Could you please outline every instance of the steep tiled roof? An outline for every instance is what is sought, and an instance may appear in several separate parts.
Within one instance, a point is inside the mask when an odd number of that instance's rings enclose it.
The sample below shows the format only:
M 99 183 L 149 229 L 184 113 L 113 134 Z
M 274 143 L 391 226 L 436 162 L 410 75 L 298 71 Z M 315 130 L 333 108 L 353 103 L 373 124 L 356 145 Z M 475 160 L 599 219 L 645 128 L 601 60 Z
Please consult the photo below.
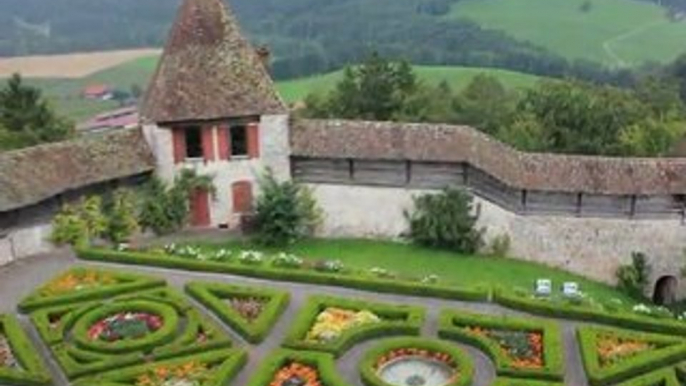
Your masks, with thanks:
M 142 104 L 141 115 L 144 120 L 157 123 L 214 119 L 286 112 L 286 107 L 278 95 L 263 63 L 253 48 L 241 34 L 234 16 L 221 0 L 184 0 L 170 34 L 159 65 Z
M 8 211 L 37 203 L 61 193 L 90 185 L 144 173 L 154 169 L 154 158 L 145 141 L 140 129 L 127 129 L 100 135 L 93 135 L 73 140 L 42 145 L 19 150 L 0 153 L 0 212 Z
M 531 190 L 628 195 L 686 194 L 686 158 L 620 158 L 526 153 L 518 151 L 470 127 L 430 124 L 414 124 L 379 122 L 325 120 L 297 120 L 291 129 L 291 148 L 294 156 L 315 157 L 430 161 L 445 162 L 466 162 L 486 172 L 513 187 Z

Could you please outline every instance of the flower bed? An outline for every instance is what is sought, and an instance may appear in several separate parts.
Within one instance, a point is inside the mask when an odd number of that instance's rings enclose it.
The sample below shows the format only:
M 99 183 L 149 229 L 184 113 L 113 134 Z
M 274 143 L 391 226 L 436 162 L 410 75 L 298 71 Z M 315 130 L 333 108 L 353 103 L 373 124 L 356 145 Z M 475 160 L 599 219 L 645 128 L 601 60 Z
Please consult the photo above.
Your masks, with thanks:
M 314 324 L 308 332 L 305 339 L 309 341 L 320 342 L 328 342 L 338 339 L 346 331 L 352 328 L 381 322 L 380 318 L 372 312 L 365 310 L 359 311 L 330 307 L 325 309 L 317 316 Z
M 300 312 L 284 342 L 284 346 L 290 348 L 329 352 L 335 355 L 340 355 L 354 344 L 369 339 L 391 335 L 418 335 L 421 326 L 424 318 L 424 311 L 420 308 L 401 305 L 395 305 L 340 298 L 321 296 L 315 296 L 310 298 Z
M 110 297 L 106 290 L 99 301 L 83 301 L 38 309 L 29 314 L 39 333 L 69 380 L 100 374 L 111 369 L 118 369 L 136 365 L 143 358 L 153 366 L 169 358 L 181 358 L 200 352 L 210 352 L 231 346 L 231 342 L 219 326 L 202 315 L 176 291 L 166 288 L 158 288 Z
M 50 377 L 41 359 L 17 320 L 13 317 L 8 315 L 0 315 L 0 384 L 11 386 L 27 385 L 32 386 L 42 386 L 50 384 Z
M 57 276 L 33 292 L 19 304 L 20 311 L 29 312 L 39 308 L 83 301 L 100 299 L 104 297 L 140 290 L 164 286 L 165 280 L 119 271 L 111 271 L 82 267 L 75 267 Z
M 452 339 L 472 345 L 486 352 L 495 363 L 497 375 L 509 377 L 551 380 L 555 381 L 562 380 L 564 371 L 562 353 L 561 331 L 555 323 L 543 321 L 512 318 L 492 317 L 449 310 L 444 310 L 441 314 L 439 324 L 439 336 L 448 339 Z
M 473 383 L 474 369 L 470 357 L 456 347 L 445 342 L 428 339 L 403 337 L 386 339 L 367 353 L 361 361 L 360 368 L 362 379 L 367 386 L 465 386 Z
M 264 339 L 277 321 L 289 303 L 289 293 L 260 287 L 242 287 L 210 282 L 191 282 L 186 285 L 186 292 L 192 296 L 214 313 L 224 322 L 234 329 L 250 343 L 259 343 Z
M 580 327 L 577 332 L 580 347 L 584 366 L 591 384 L 597 386 L 601 386 L 619 383 L 648 372 L 655 369 L 673 365 L 686 359 L 686 343 L 681 339 L 672 336 L 617 329 L 590 327 Z
M 210 379 L 210 370 L 208 364 L 192 360 L 185 363 L 181 363 L 174 365 L 158 365 L 148 370 L 136 378 L 135 386 L 198 386 Z
M 341 378 L 335 366 L 334 357 L 330 354 L 318 352 L 279 349 L 267 357 L 253 374 L 246 386 L 349 386 L 349 384 Z
M 99 261 L 114 262 L 121 264 L 136 264 L 205 272 L 216 272 L 283 281 L 291 281 L 334 286 L 339 286 L 379 292 L 463 300 L 487 300 L 490 291 L 487 287 L 464 288 L 442 285 L 436 274 L 414 280 L 397 278 L 393 279 L 380 278 L 365 272 L 356 272 L 352 274 L 336 260 L 323 260 L 300 265 L 295 264 L 291 267 L 286 267 L 275 262 L 280 261 L 279 255 L 270 258 L 262 256 L 263 261 L 259 264 L 244 264 L 237 258 L 210 258 L 204 256 L 211 256 L 197 252 L 201 257 L 186 257 L 168 254 L 164 250 L 140 252 L 134 251 L 117 251 L 91 248 L 78 250 L 77 255 L 82 259 Z M 237 253 L 219 250 L 214 252 L 223 256 L 233 256 Z

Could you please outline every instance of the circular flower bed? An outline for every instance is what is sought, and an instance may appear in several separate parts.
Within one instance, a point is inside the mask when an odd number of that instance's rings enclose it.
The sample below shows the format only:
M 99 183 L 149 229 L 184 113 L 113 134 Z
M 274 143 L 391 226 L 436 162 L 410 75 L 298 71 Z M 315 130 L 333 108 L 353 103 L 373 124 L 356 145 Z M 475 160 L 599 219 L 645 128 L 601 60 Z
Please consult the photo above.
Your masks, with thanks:
M 179 318 L 177 311 L 170 305 L 143 300 L 132 300 L 98 306 L 85 313 L 75 323 L 73 329 L 73 337 L 76 344 L 82 348 L 98 352 L 117 353 L 122 353 L 144 349 L 151 349 L 172 339 L 177 329 Z
M 90 327 L 88 331 L 88 338 L 91 340 L 102 340 L 110 342 L 126 339 L 138 339 L 158 330 L 163 326 L 163 319 L 158 315 L 145 312 L 120 312 L 100 320 Z
M 459 349 L 444 342 L 417 338 L 396 338 L 386 340 L 380 345 L 368 353 L 362 361 L 362 376 L 367 385 L 420 386 L 461 386 L 470 384 L 473 376 L 473 367 L 469 358 Z

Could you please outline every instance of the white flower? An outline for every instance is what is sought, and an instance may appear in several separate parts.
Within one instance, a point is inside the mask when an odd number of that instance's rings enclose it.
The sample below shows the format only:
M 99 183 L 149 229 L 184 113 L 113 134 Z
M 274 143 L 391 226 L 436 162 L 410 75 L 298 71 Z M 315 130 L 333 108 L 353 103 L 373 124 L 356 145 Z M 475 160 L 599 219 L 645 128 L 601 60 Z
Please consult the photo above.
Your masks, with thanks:
M 651 308 L 647 306 L 644 304 L 640 304 L 636 305 L 632 308 L 633 312 L 637 313 L 650 315 L 652 312 Z

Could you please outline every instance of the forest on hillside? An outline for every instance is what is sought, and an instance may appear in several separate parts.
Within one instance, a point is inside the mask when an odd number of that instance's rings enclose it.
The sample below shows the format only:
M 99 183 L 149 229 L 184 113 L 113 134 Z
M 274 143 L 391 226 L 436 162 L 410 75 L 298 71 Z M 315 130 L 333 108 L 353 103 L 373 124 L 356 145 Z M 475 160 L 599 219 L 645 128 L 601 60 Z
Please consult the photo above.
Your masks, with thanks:
M 504 68 L 533 74 L 558 77 L 570 76 L 616 84 L 626 84 L 630 78 L 625 71 L 607 69 L 596 63 L 580 60 L 570 61 L 551 51 L 526 41 L 518 40 L 500 30 L 486 29 L 468 19 L 444 17 L 454 3 L 464 0 L 231 0 L 231 5 L 238 16 L 242 27 L 254 43 L 268 45 L 274 53 L 273 74 L 279 80 L 330 71 L 358 61 L 373 50 L 387 56 L 403 58 L 417 64 L 452 65 Z M 0 56 L 103 50 L 136 47 L 161 46 L 180 0 L 50 0 L 7 0 L 0 3 Z M 675 12 L 686 9 L 686 0 L 653 0 Z

